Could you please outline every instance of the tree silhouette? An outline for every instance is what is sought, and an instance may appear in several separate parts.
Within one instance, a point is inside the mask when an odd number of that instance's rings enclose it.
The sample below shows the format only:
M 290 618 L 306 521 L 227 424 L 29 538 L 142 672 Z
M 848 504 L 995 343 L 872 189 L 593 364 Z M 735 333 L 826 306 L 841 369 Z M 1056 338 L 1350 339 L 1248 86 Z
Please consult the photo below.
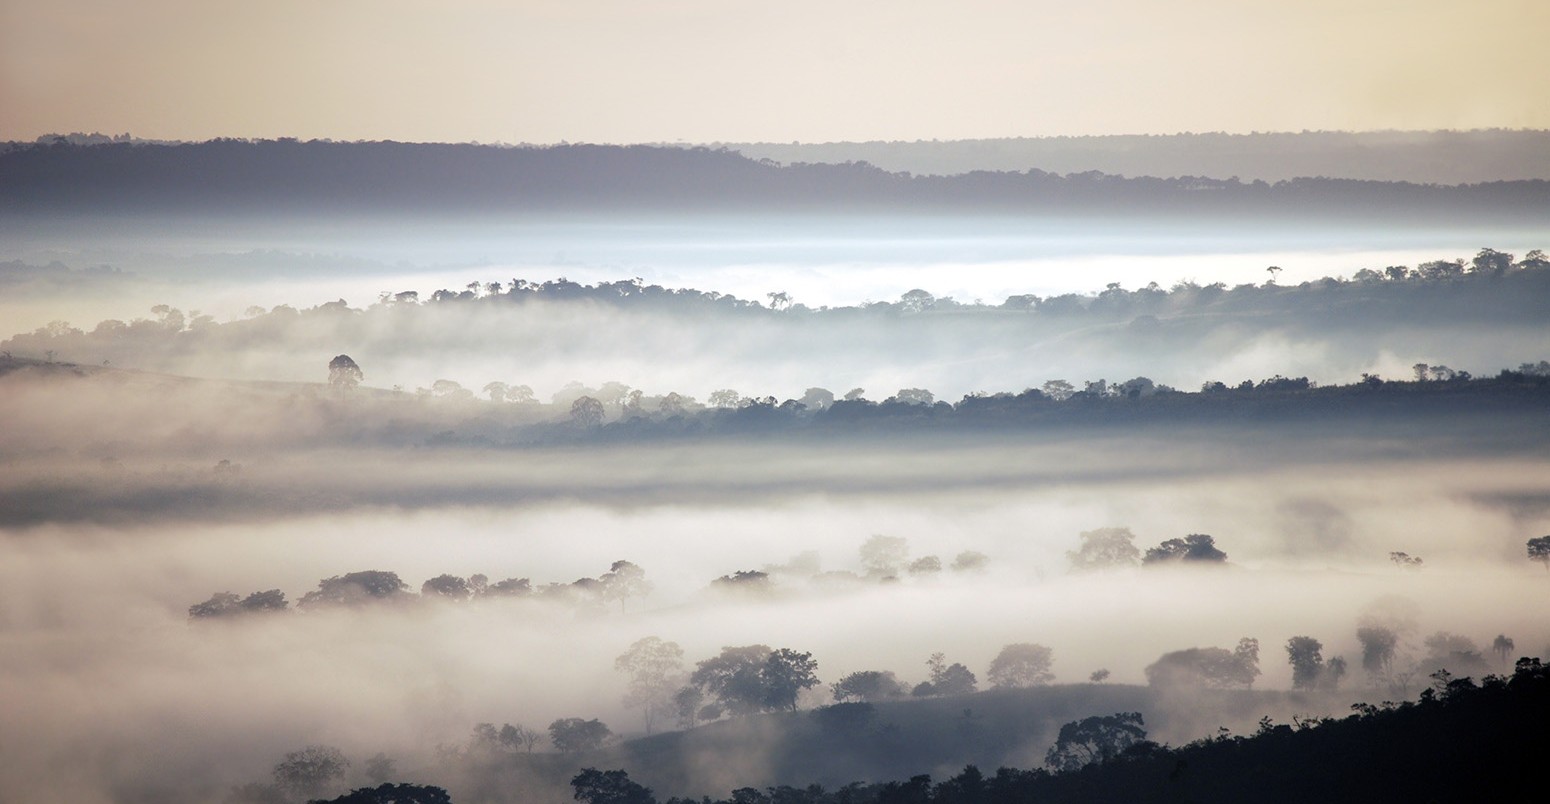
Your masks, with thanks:
M 1140 561 L 1141 551 L 1133 545 L 1135 536 L 1128 527 L 1102 528 L 1080 533 L 1081 545 L 1079 550 L 1066 553 L 1074 571 L 1084 571 L 1136 565 Z
M 473 591 L 468 581 L 460 577 L 448 574 L 444 574 L 423 582 L 421 589 L 421 597 L 434 598 L 441 598 L 454 601 L 465 601 L 472 597 Z
M 625 770 L 600 771 L 589 767 L 581 770 L 570 782 L 574 792 L 574 799 L 585 804 L 657 804 L 651 790 L 629 779 Z
M 1499 656 L 1499 663 L 1505 665 L 1506 660 L 1511 653 L 1515 650 L 1515 644 L 1513 640 L 1503 634 L 1499 634 L 1493 641 L 1491 650 Z
M 1157 547 L 1148 549 L 1142 560 L 1143 564 L 1151 565 L 1176 562 L 1185 563 L 1225 563 L 1227 555 L 1215 547 L 1213 537 L 1205 534 L 1191 534 L 1181 539 L 1168 539 Z
M 797 711 L 797 698 L 801 691 L 816 686 L 819 682 L 815 674 L 817 664 L 809 652 L 800 652 L 789 649 L 778 649 L 770 654 L 761 673 L 761 679 L 764 689 L 765 706 L 771 709 Z
M 407 783 L 396 784 L 384 782 L 375 788 L 360 788 L 341 796 L 318 804 L 452 804 L 452 800 L 446 790 L 440 787 Z
M 355 388 L 364 378 L 363 372 L 354 360 L 348 355 L 341 354 L 334 357 L 329 364 L 329 384 L 333 387 L 345 391 Z
M 892 671 L 859 671 L 848 675 L 831 685 L 832 696 L 838 701 L 874 702 L 902 697 L 906 695 L 908 690 Z
M 609 572 L 603 574 L 599 579 L 602 585 L 602 594 L 605 599 L 619 601 L 622 613 L 628 598 L 643 596 L 650 593 L 652 586 L 645 578 L 645 571 L 634 563 L 624 560 L 618 560 L 611 565 Z
M 1318 640 L 1307 636 L 1294 636 L 1287 641 L 1286 648 L 1289 663 L 1293 671 L 1293 689 L 1311 689 L 1315 688 L 1324 669 L 1324 663 L 1321 653 L 1323 645 Z
M 302 609 L 338 605 L 359 605 L 367 603 L 401 600 L 408 594 L 408 587 L 395 572 L 370 570 L 350 573 L 343 576 L 334 576 L 320 581 L 318 589 L 303 596 L 297 604 Z
M 764 707 L 765 698 L 761 672 L 772 651 L 768 646 L 756 644 L 739 647 L 724 647 L 718 656 L 699 662 L 690 677 L 690 682 L 705 692 L 733 715 L 745 715 L 760 711 Z
M 1549 572 L 1550 570 L 1550 535 L 1532 538 L 1527 541 L 1527 555 L 1529 559 L 1541 562 Z
M 615 669 L 629 676 L 629 686 L 622 702 L 627 706 L 641 709 L 647 735 L 651 734 L 657 716 L 675 709 L 671 697 L 681 681 L 683 650 L 677 643 L 651 636 L 638 640 L 615 660 Z
M 1393 660 L 1398 642 L 1398 634 L 1391 628 L 1379 625 L 1371 625 L 1358 628 L 1356 634 L 1362 648 L 1362 669 L 1373 679 L 1386 678 L 1391 670 Z
M 861 564 L 869 578 L 886 578 L 896 576 L 904 566 L 908 557 L 908 542 L 902 537 L 892 537 L 878 534 L 870 537 L 859 549 Z
M 281 762 L 276 765 L 272 772 L 277 786 L 297 797 L 310 798 L 323 792 L 344 775 L 350 764 L 339 749 L 329 746 L 313 745 L 286 754 Z
M 1060 728 L 1056 742 L 1046 754 L 1045 764 L 1056 772 L 1072 772 L 1094 763 L 1101 763 L 1117 757 L 1133 746 L 1144 741 L 1146 736 L 1142 715 L 1136 711 L 1105 716 L 1096 716 L 1066 723 Z
M 602 402 L 590 396 L 582 396 L 573 401 L 570 410 L 570 421 L 578 426 L 588 428 L 595 427 L 601 424 L 606 413 Z
M 554 720 L 548 727 L 551 742 L 556 749 L 564 753 L 572 753 L 600 748 L 612 735 L 611 729 L 597 719 L 585 720 L 573 717 Z
M 930 680 L 917 685 L 912 691 L 912 695 L 917 697 L 962 695 L 975 692 L 977 687 L 977 678 L 967 667 L 960 663 L 947 664 L 943 652 L 932 653 L 926 663 L 929 669 Z
M 1049 670 L 1052 663 L 1052 650 L 1046 646 L 1030 643 L 1017 643 L 1005 645 L 992 662 L 986 676 L 994 688 L 1021 688 L 1049 684 L 1055 677 Z

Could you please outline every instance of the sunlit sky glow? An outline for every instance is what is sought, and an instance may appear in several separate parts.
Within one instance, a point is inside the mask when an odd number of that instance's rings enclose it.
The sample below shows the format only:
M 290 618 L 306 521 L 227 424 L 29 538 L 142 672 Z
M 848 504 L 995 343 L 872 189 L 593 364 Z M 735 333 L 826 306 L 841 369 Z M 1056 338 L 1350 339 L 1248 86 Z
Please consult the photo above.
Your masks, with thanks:
M 193 0 L 0 0 L 0 139 L 29 139 L 48 132 L 95 131 L 180 140 L 225 136 L 508 142 L 805 141 L 1319 129 L 1550 128 L 1550 72 L 1533 63 L 1550 25 L 1550 4 L 1532 0 L 1280 0 L 1059 0 L 788 0 L 779 4 L 730 0 L 273 0 L 263 3 L 213 3 Z

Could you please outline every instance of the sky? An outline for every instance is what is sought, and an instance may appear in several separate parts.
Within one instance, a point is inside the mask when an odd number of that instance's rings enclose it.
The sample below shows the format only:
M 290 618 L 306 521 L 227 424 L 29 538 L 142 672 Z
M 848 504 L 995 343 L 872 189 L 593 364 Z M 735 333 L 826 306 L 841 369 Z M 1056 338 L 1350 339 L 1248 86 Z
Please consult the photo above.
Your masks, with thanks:
M 45 133 L 78 131 L 172 139 L 203 139 L 218 136 L 504 142 L 802 142 L 1156 133 L 1469 128 L 1550 128 L 1550 71 L 1533 64 L 1550 24 L 1550 4 L 1537 0 L 1175 0 L 788 0 L 780 3 L 722 0 L 277 0 L 257 4 L 196 0 L 0 0 L 0 139 L 29 140 Z

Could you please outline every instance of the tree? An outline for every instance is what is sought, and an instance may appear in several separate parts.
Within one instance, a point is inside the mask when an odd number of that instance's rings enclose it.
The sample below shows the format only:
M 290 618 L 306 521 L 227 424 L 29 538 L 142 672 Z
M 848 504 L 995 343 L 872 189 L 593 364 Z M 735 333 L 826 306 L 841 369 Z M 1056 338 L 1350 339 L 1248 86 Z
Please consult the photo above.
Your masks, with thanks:
M 489 395 L 491 401 L 497 404 L 502 404 L 506 402 L 507 398 L 511 391 L 511 386 L 503 382 L 493 381 L 484 386 L 482 390 Z
M 1046 755 L 1045 764 L 1056 772 L 1072 772 L 1094 763 L 1101 763 L 1117 757 L 1133 746 L 1143 742 L 1146 736 L 1142 715 L 1136 711 L 1105 716 L 1094 716 L 1062 725 L 1055 742 Z
M 730 389 L 722 389 L 711 392 L 708 398 L 709 403 L 714 407 L 724 409 L 737 407 L 742 396 L 737 391 Z
M 905 388 L 898 391 L 890 400 L 902 404 L 929 406 L 934 402 L 935 398 L 933 393 L 926 389 L 914 388 Z
M 970 550 L 962 552 L 955 557 L 951 569 L 956 572 L 982 572 L 989 561 L 989 557 L 982 553 Z
M 1108 669 L 1101 668 L 1090 674 L 1089 679 L 1090 682 L 1096 684 L 1100 684 L 1104 682 L 1112 675 Z
M 1395 565 L 1405 569 L 1415 570 L 1420 568 L 1423 562 L 1422 558 L 1411 556 L 1404 552 L 1396 552 L 1389 552 L 1389 558 Z
M 558 751 L 569 753 L 599 749 L 612 735 L 611 729 L 597 719 L 585 720 L 573 717 L 554 720 L 548 727 L 551 742 Z
M 1514 255 L 1489 248 L 1482 248 L 1472 260 L 1472 272 L 1495 276 L 1499 276 L 1508 272 L 1514 263 Z
M 373 570 L 349 573 L 343 576 L 334 576 L 320 581 L 318 590 L 305 594 L 297 605 L 304 610 L 326 606 L 352 606 L 378 602 L 387 602 L 404 599 L 410 589 L 394 572 Z
M 859 549 L 862 566 L 869 578 L 886 578 L 896 576 L 908 559 L 908 541 L 902 537 L 893 537 L 881 535 L 873 535 Z
M 1469 638 L 1443 631 L 1439 631 L 1426 638 L 1423 643 L 1427 650 L 1427 655 L 1422 662 L 1422 671 L 1446 669 L 1457 674 L 1483 674 L 1489 671 L 1489 667 L 1478 646 Z
M 1046 381 L 1041 388 L 1043 395 L 1058 402 L 1067 400 L 1076 393 L 1075 387 L 1067 381 L 1062 379 Z
M 711 697 L 733 715 L 751 714 L 762 710 L 765 699 L 761 672 L 772 651 L 767 645 L 756 644 L 738 647 L 724 647 L 718 656 L 699 662 L 690 677 L 690 682 Z
M 1074 571 L 1085 571 L 1137 565 L 1142 554 L 1133 544 L 1135 537 L 1128 527 L 1102 528 L 1080 533 L 1081 545 L 1077 551 L 1066 553 Z
M 941 572 L 942 568 L 942 563 L 940 558 L 931 554 L 930 556 L 925 556 L 910 563 L 908 567 L 908 572 L 912 575 L 927 575 Z
M 1527 555 L 1529 559 L 1541 562 L 1549 572 L 1550 570 L 1550 535 L 1532 538 L 1527 541 Z
M 797 698 L 801 691 L 815 686 L 820 682 L 815 674 L 817 664 L 809 652 L 800 652 L 789 649 L 778 649 L 770 654 L 761 673 L 761 679 L 764 690 L 764 706 L 770 709 L 792 711 L 797 711 Z
M 807 389 L 799 400 L 809 411 L 820 411 L 832 406 L 835 398 L 833 392 L 820 387 L 812 387 Z
M 1233 651 L 1217 647 L 1184 649 L 1167 653 L 1144 669 L 1149 685 L 1160 687 L 1204 687 L 1221 688 L 1241 686 L 1249 689 L 1260 672 L 1258 665 L 1258 640 L 1244 637 Z
M 472 594 L 472 589 L 467 580 L 460 577 L 448 574 L 444 574 L 423 582 L 421 589 L 421 596 L 429 598 L 436 597 L 459 602 L 468 600 Z
M 657 804 L 651 790 L 629 779 L 625 770 L 600 771 L 589 767 L 581 770 L 570 782 L 574 790 L 574 799 L 585 804 Z
M 892 671 L 859 671 L 848 675 L 831 685 L 832 696 L 838 701 L 874 702 L 903 697 L 909 692 Z
M 740 570 L 728 575 L 721 576 L 711 581 L 711 588 L 722 592 L 754 596 L 770 594 L 774 589 L 774 585 L 768 573 L 756 570 Z
M 705 693 L 697 687 L 691 685 L 683 687 L 674 694 L 672 699 L 680 728 L 691 729 L 697 725 L 699 712 L 704 705 Z
M 1005 646 L 993 660 L 987 672 L 988 679 L 994 688 L 1021 688 L 1049 684 L 1055 677 L 1050 671 L 1052 660 L 1052 650 L 1046 646 L 1030 643 L 1013 643 Z
M 1287 641 L 1286 648 L 1289 662 L 1293 671 L 1293 689 L 1314 689 L 1317 685 L 1324 665 L 1321 653 L 1323 645 L 1317 640 L 1306 636 L 1294 636 Z
M 609 571 L 598 578 L 602 585 L 602 594 L 605 599 L 619 601 L 623 612 L 627 598 L 647 595 L 653 587 L 645 578 L 645 573 L 643 569 L 629 561 L 619 560 L 612 564 Z
M 1329 690 L 1336 690 L 1347 671 L 1347 662 L 1342 656 L 1334 656 L 1326 664 L 1321 679 L 1321 684 Z
M 536 744 L 543 739 L 542 733 L 521 725 L 504 724 L 496 736 L 502 746 L 514 752 L 521 750 L 531 754 Z
M 1240 674 L 1238 680 L 1248 688 L 1252 688 L 1254 681 L 1261 673 L 1259 666 L 1259 641 L 1255 638 L 1245 637 L 1240 639 L 1234 650 L 1233 655 Z
M 1356 634 L 1362 649 L 1362 668 L 1375 683 L 1378 678 L 1386 678 L 1390 672 L 1398 641 L 1398 634 L 1391 628 L 1379 625 L 1370 625 L 1357 628 Z
M 1178 562 L 1187 563 L 1224 563 L 1228 556 L 1214 546 L 1214 537 L 1204 534 L 1191 534 L 1181 539 L 1168 539 L 1155 548 L 1148 549 L 1142 561 L 1149 565 Z
M 314 745 L 285 754 L 283 760 L 275 766 L 272 772 L 277 786 L 297 797 L 311 798 L 323 793 L 344 775 L 350 763 L 339 749 L 329 746 Z
M 647 735 L 651 733 L 657 717 L 674 709 L 672 695 L 682 676 L 683 649 L 676 643 L 651 636 L 636 641 L 622 654 L 616 658 L 615 669 L 629 676 L 628 689 L 623 699 L 625 706 L 641 709 Z
M 575 425 L 588 428 L 597 426 L 602 423 L 605 412 L 602 402 L 590 396 L 582 396 L 573 402 L 570 411 L 570 420 Z
M 1515 649 L 1514 641 L 1510 638 L 1500 633 L 1493 641 L 1491 650 L 1499 656 L 1499 663 L 1504 665 L 1507 658 Z
M 360 788 L 339 797 L 318 804 L 452 804 L 452 800 L 446 790 L 440 787 L 407 783 L 396 784 L 384 782 L 375 788 Z
M 432 383 L 431 392 L 437 399 L 448 399 L 462 401 L 473 400 L 473 393 L 455 381 L 447 379 L 437 379 Z
M 960 663 L 946 664 L 944 653 L 938 652 L 931 655 L 926 662 L 929 668 L 930 680 L 917 685 L 911 692 L 914 697 L 965 695 L 975 692 L 977 687 L 977 677 L 966 667 Z
M 288 606 L 284 593 L 277 589 L 265 590 L 267 591 L 254 592 L 244 598 L 228 592 L 215 593 L 209 600 L 189 607 L 189 618 L 194 619 L 217 618 L 237 616 L 248 614 L 285 611 Z
M 368 780 L 379 784 L 389 782 L 396 773 L 396 762 L 380 751 L 366 761 L 364 769 L 365 775 Z
M 328 381 L 331 386 L 342 391 L 347 391 L 357 387 L 364 378 L 363 372 L 354 360 L 348 355 L 341 354 L 334 357 L 329 364 L 329 377 Z

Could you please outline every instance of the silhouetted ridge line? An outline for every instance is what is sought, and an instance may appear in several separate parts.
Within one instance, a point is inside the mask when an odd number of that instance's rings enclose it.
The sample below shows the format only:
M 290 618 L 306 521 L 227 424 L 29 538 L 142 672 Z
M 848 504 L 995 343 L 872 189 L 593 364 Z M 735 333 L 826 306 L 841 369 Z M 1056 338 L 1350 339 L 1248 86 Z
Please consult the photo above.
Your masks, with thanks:
M 225 213 L 695 211 L 1017 212 L 1051 214 L 1184 214 L 1340 216 L 1459 219 L 1541 221 L 1550 209 L 1550 181 L 1516 181 L 1450 186 L 1334 179 L 1297 179 L 1274 184 L 1200 178 L 1125 178 L 1091 171 L 1063 176 L 1038 170 L 923 176 L 889 172 L 865 163 L 779 165 L 750 159 L 727 149 L 583 145 L 518 148 L 386 142 L 346 143 L 286 140 L 216 140 L 184 145 L 117 143 L 78 145 L 63 141 L 0 152 L 0 208 L 14 212 L 180 212 Z

